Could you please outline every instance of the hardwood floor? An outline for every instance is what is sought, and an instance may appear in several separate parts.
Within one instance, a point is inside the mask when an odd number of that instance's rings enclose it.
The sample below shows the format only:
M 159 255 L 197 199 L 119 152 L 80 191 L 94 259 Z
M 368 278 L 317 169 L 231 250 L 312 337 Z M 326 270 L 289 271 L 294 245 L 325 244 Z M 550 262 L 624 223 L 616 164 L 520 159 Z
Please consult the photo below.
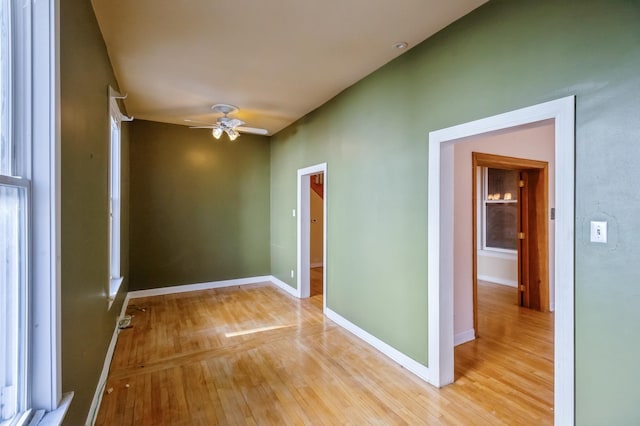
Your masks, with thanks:
M 516 288 L 478 281 L 478 338 L 455 348 L 455 385 L 465 386 L 471 384 L 485 392 L 503 393 L 509 401 L 506 407 L 498 407 L 504 412 L 504 416 L 519 424 L 553 424 L 554 348 L 553 334 L 554 314 L 541 312 L 518 306 L 516 302 Z M 486 406 L 493 411 L 495 406 L 504 403 L 496 399 Z
M 316 267 L 314 268 L 310 268 L 310 296 L 314 296 L 323 295 L 323 267 Z
M 322 295 L 299 301 L 267 283 L 255 285 L 135 299 L 131 301 L 127 312 L 134 315 L 131 328 L 120 333 L 96 424 L 103 425 L 320 424 L 552 424 L 553 350 L 548 348 L 549 314 L 505 307 L 490 295 L 484 304 L 484 285 L 480 287 L 481 338 L 456 348 L 456 383 L 440 390 L 428 385 L 322 315 Z M 516 332 L 520 326 L 509 323 L 515 319 L 529 326 Z

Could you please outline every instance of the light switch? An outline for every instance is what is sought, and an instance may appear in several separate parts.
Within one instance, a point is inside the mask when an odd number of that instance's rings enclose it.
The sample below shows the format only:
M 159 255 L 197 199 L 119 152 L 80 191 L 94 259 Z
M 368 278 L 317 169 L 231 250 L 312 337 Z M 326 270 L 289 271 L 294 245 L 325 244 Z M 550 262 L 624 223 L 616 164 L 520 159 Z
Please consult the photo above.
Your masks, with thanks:
M 591 221 L 590 234 L 590 241 L 597 243 L 607 243 L 607 222 L 603 221 Z

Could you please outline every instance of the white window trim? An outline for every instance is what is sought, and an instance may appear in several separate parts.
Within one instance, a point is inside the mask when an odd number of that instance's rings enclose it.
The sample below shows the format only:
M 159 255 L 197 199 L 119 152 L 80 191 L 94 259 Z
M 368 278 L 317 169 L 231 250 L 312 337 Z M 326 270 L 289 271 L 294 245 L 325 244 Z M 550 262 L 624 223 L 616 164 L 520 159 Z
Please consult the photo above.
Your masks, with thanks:
M 123 114 L 120 109 L 117 100 L 127 98 L 110 86 L 108 89 L 109 95 L 109 127 L 110 131 L 109 146 L 109 214 L 110 218 L 109 223 L 109 274 L 108 297 L 108 309 L 112 309 L 111 308 L 124 279 L 121 273 L 121 261 L 120 257 L 121 247 L 121 181 L 122 177 L 121 168 L 121 125 L 122 121 L 132 121 L 134 117 L 129 117 Z M 116 127 L 118 137 L 114 138 L 113 128 Z M 116 177 L 115 183 L 114 176 Z
M 517 204 L 518 200 L 488 200 L 488 171 L 489 167 L 481 167 L 481 185 L 482 193 L 480 203 L 481 231 L 481 245 L 480 249 L 485 252 L 491 252 L 508 254 L 513 255 L 517 255 L 517 251 L 518 250 L 487 246 L 486 239 L 486 208 L 487 204 Z
M 32 384 L 31 395 L 33 408 L 57 413 L 63 416 L 69 404 L 62 404 L 61 355 L 61 300 L 60 183 L 60 117 L 59 56 L 59 21 L 57 0 L 31 2 L 32 16 L 31 38 L 32 46 L 32 61 L 32 140 L 39 145 L 34 147 L 32 155 L 33 215 L 33 279 L 32 288 L 34 295 L 33 303 L 32 352 Z M 71 400 L 72 394 L 65 396 L 66 400 Z
M 60 112 L 59 61 L 59 13 L 58 0 L 43 0 L 35 2 L 21 2 L 21 7 L 15 9 L 16 39 L 13 95 L 16 102 L 13 107 L 15 117 L 14 128 L 19 146 L 24 150 L 18 154 L 24 159 L 24 175 L 31 183 L 31 197 L 29 270 L 30 286 L 30 306 L 28 327 L 29 339 L 28 410 L 46 421 L 63 418 L 73 396 L 73 391 L 62 396 L 61 371 L 61 317 L 60 174 Z

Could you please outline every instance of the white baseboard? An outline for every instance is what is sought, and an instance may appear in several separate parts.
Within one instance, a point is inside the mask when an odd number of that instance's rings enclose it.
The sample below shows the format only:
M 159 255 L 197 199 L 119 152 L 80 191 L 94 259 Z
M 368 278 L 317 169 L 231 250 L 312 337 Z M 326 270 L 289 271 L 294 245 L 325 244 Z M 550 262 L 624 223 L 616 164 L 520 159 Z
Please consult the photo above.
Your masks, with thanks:
M 516 288 L 518 287 L 518 285 L 517 281 L 510 280 L 486 275 L 478 275 L 477 278 L 478 280 L 490 282 L 496 284 L 508 286 Z
M 119 317 L 117 318 L 115 327 L 105 358 L 104 364 L 90 408 L 85 424 L 88 425 L 93 426 L 95 422 L 103 395 L 106 384 L 111 363 L 115 349 L 119 332 L 118 323 L 124 317 L 130 298 L 129 294 L 127 294 L 124 299 Z
M 300 298 L 300 296 L 297 289 L 296 289 L 292 287 L 286 283 L 284 281 L 280 280 L 274 276 L 270 276 L 269 279 L 272 283 L 286 292 L 293 296 L 297 298 Z
M 128 293 L 128 297 L 132 299 L 137 298 L 188 292 L 236 286 L 266 282 L 272 281 L 273 277 L 271 276 L 261 276 L 259 277 L 253 277 L 220 281 L 193 284 L 181 285 L 143 290 L 132 291 Z
M 367 332 L 330 309 L 326 307 L 325 312 L 326 316 L 340 326 L 375 348 L 382 353 L 426 382 L 433 384 L 432 375 L 429 368 L 418 362 Z
M 468 330 L 458 333 L 454 335 L 454 346 L 456 346 L 470 341 L 475 340 L 475 332 L 473 328 Z

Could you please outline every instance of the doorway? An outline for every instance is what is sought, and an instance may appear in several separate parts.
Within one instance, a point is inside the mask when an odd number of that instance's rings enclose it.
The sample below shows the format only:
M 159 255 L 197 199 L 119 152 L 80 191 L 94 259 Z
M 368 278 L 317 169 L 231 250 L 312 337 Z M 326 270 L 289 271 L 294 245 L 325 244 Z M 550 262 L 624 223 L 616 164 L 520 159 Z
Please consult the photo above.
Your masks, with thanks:
M 513 299 L 517 305 L 543 312 L 549 312 L 549 223 L 547 219 L 548 206 L 549 162 L 484 153 L 472 152 L 472 183 L 473 263 L 472 267 L 473 285 L 473 322 L 476 338 L 479 332 L 478 319 L 478 256 L 479 250 L 503 253 L 516 252 L 517 282 Z
M 327 201 L 328 195 L 327 176 L 327 164 L 323 163 L 298 170 L 297 181 L 297 276 L 298 297 L 305 298 L 321 294 L 323 299 L 323 311 L 326 311 L 327 273 L 327 240 L 326 236 L 327 222 Z M 312 281 L 314 285 L 312 290 Z
M 575 348 L 574 325 L 574 224 L 575 96 L 564 98 L 436 131 L 429 133 L 428 204 L 428 268 L 429 344 L 428 357 L 429 381 L 439 388 L 454 381 L 453 347 L 454 343 L 453 320 L 453 286 L 454 262 L 453 237 L 454 233 L 453 196 L 455 190 L 453 171 L 454 145 L 467 141 L 471 138 L 546 120 L 553 120 L 555 132 L 555 151 L 556 171 L 555 196 L 556 216 L 555 220 L 556 234 L 554 257 L 556 267 L 555 273 L 554 366 L 554 419 L 557 424 L 574 424 L 575 376 L 574 353 Z
M 324 190 L 324 173 L 319 173 L 310 176 L 310 273 L 310 297 L 323 296 L 324 289 L 323 286 L 324 255 L 323 244 L 323 232 L 324 214 L 323 210 Z

